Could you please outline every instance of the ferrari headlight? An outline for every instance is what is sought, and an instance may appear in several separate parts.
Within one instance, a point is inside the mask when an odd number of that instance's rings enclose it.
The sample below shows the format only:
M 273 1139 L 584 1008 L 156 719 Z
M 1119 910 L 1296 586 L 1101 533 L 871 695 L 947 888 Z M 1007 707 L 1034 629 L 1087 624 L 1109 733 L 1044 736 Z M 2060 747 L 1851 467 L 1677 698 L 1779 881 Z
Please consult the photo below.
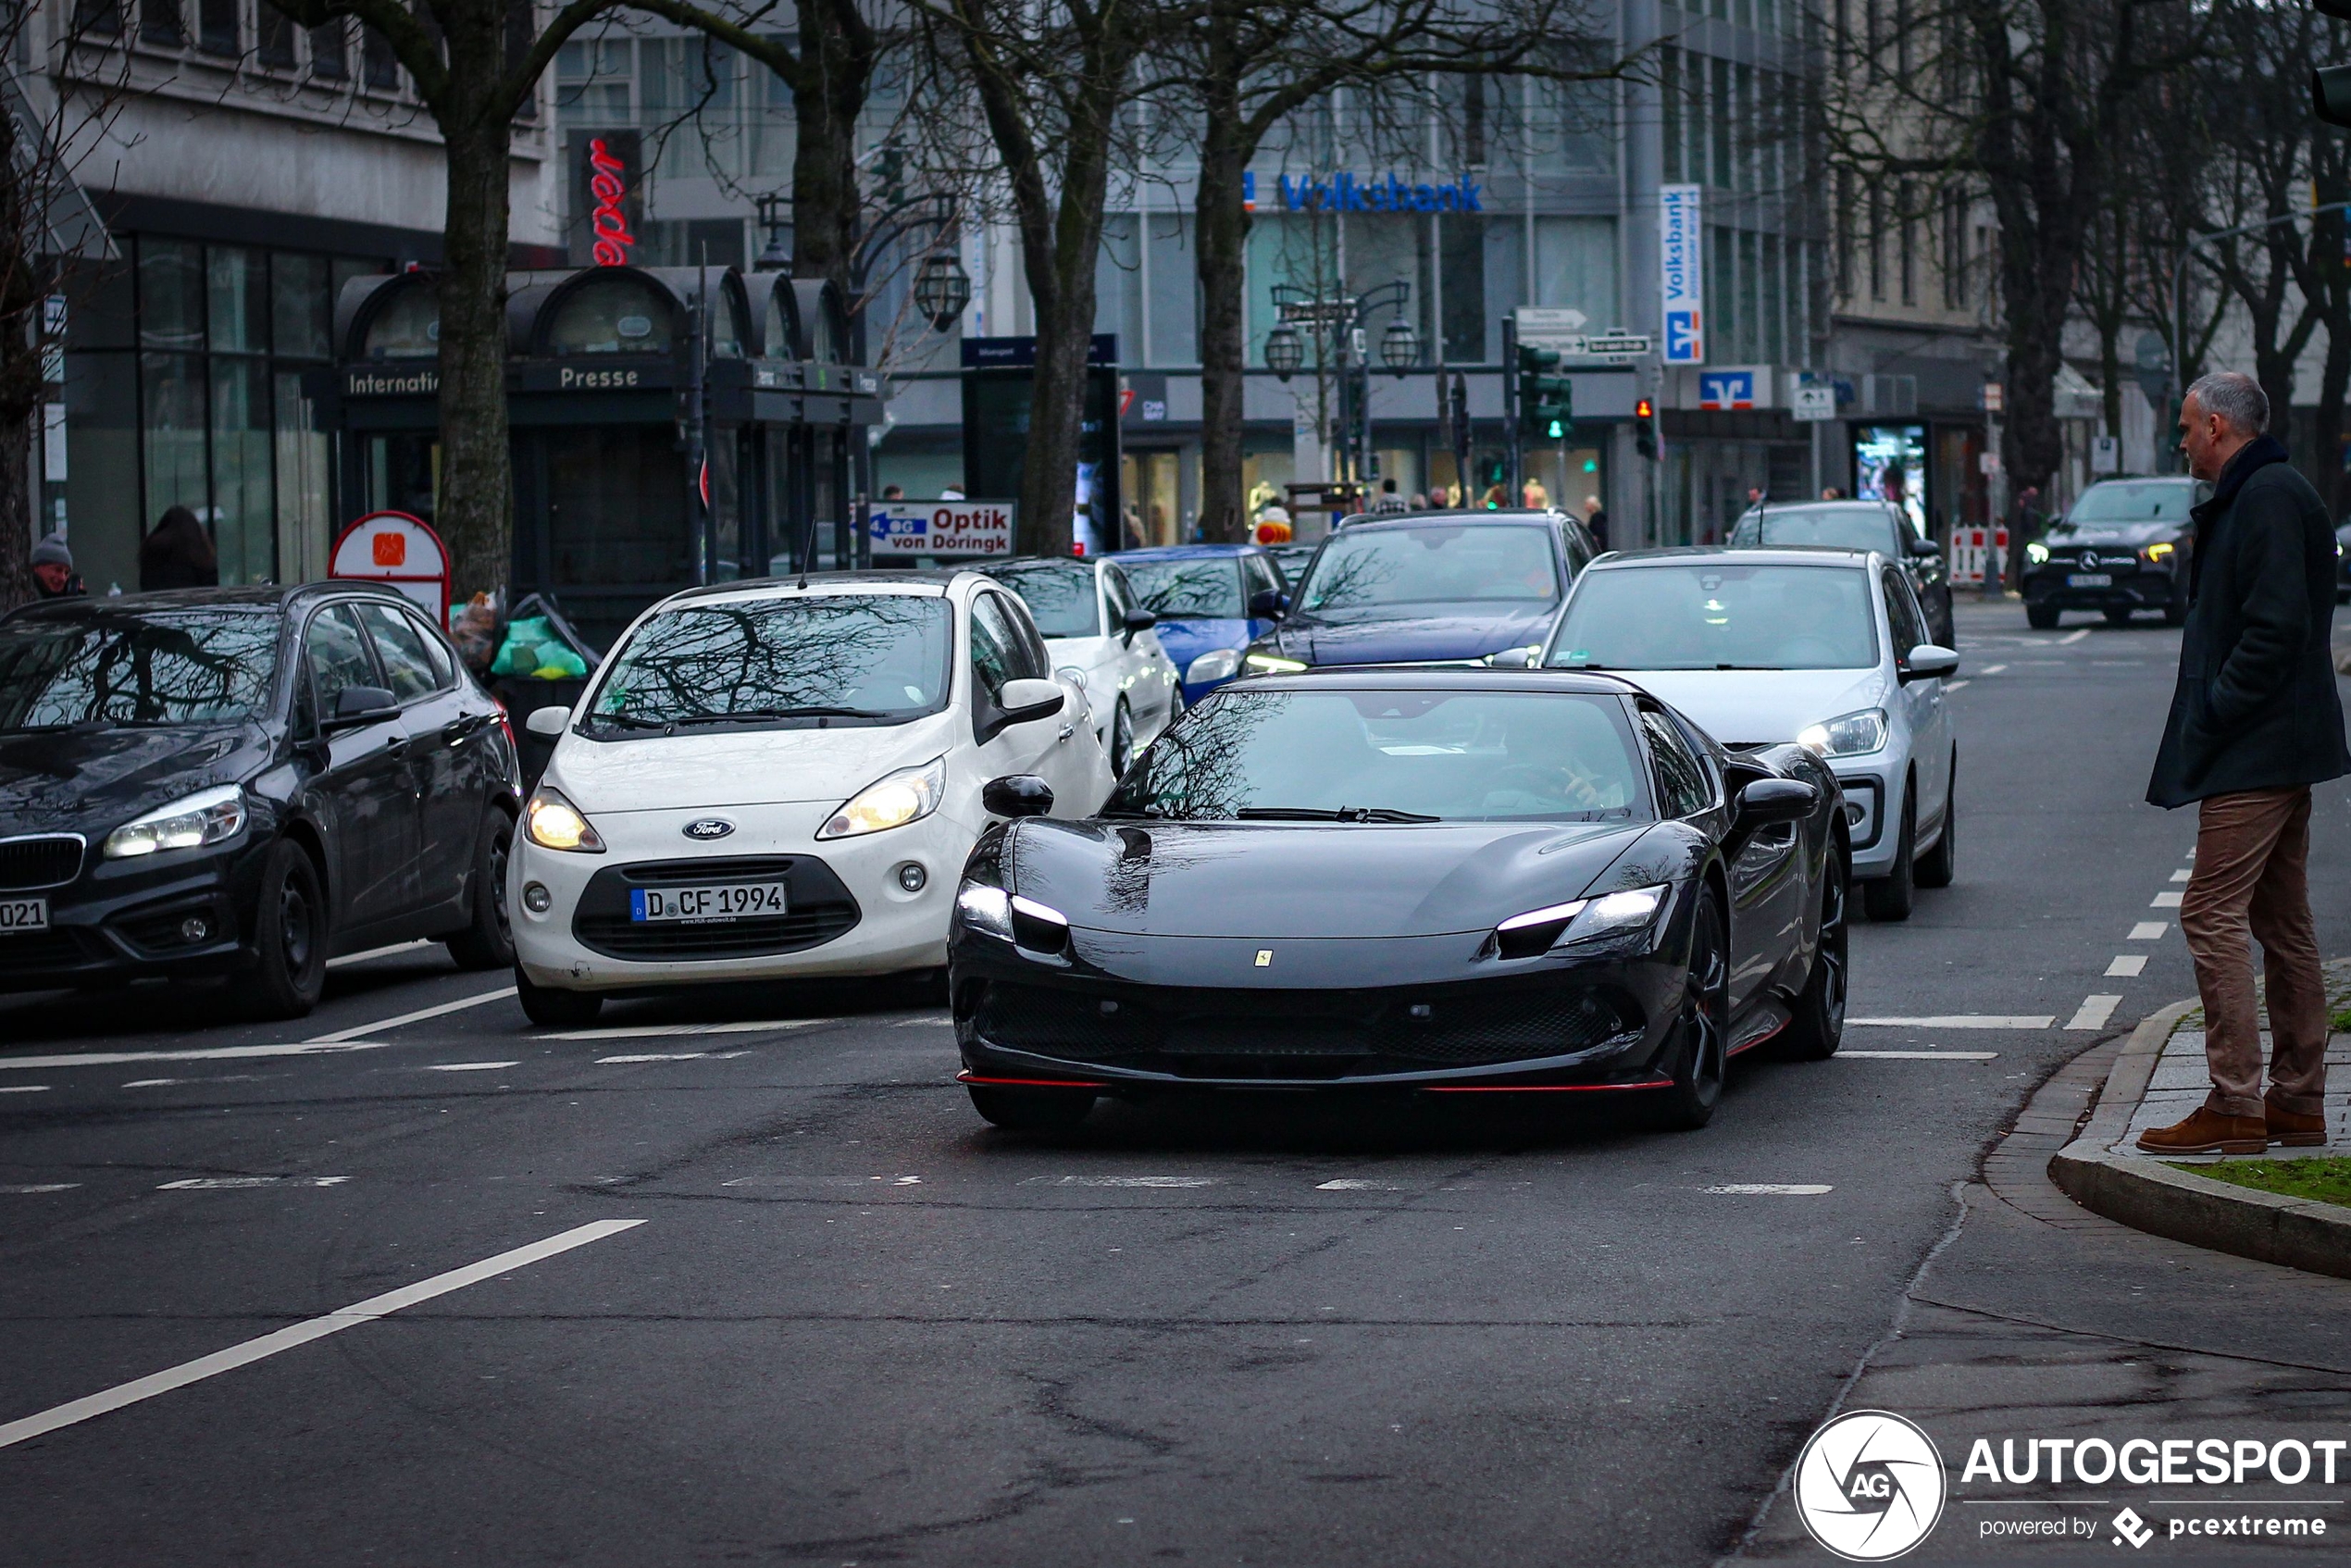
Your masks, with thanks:
M 1186 670 L 1184 678 L 1187 684 L 1193 684 L 1224 680 L 1235 675 L 1240 664 L 1240 652 L 1231 649 L 1218 649 L 1203 653 L 1192 661 Z
M 1618 935 L 1648 926 L 1661 905 L 1668 889 L 1662 884 L 1532 910 L 1500 922 L 1494 936 L 1499 955 L 1505 958 L 1529 958 L 1547 951 Z
M 966 882 L 957 892 L 956 908 L 962 920 L 971 927 L 1007 941 L 1013 940 L 1010 896 L 1001 888 Z
M 2175 546 L 2170 541 L 2159 541 L 2148 546 L 2145 553 L 2146 559 L 2152 563 L 2158 563 L 2171 557 L 2175 552 Z
M 1307 662 L 1267 652 L 1252 650 L 1246 654 L 1243 662 L 1251 672 L 1261 674 L 1289 674 L 1301 672 L 1311 667 Z
M 966 881 L 958 891 L 956 908 L 966 926 L 1026 949 L 1043 953 L 1058 953 L 1069 945 L 1069 922 L 1060 912 L 1031 899 L 1009 894 L 999 887 Z
M 2029 562 L 2035 565 L 2045 564 L 2049 558 L 2049 551 L 2046 545 L 2037 541 L 2026 543 L 2025 551 Z
M 204 790 L 142 815 L 110 833 L 101 846 L 106 858 L 137 857 L 166 851 L 200 847 L 225 841 L 243 831 L 249 816 L 242 787 L 230 785 Z
M 821 827 L 815 836 L 819 840 L 840 839 L 889 829 L 918 820 L 935 812 L 944 794 L 945 759 L 944 755 L 920 766 L 904 768 L 888 774 L 854 795 Z
M 1885 710 L 1875 708 L 1847 715 L 1804 728 L 1796 738 L 1797 743 L 1824 757 L 1865 754 L 1882 749 L 1887 741 L 1888 728 Z
M 604 853 L 605 844 L 584 815 L 557 790 L 542 784 L 527 803 L 524 813 L 526 837 L 536 846 L 551 850 L 587 853 Z

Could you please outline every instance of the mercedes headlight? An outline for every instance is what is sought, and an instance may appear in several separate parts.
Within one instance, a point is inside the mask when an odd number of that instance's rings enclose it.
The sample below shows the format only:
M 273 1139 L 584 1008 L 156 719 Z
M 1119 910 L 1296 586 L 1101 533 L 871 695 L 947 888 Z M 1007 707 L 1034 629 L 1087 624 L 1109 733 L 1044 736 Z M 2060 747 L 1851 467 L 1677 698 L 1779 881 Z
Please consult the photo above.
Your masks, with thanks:
M 923 765 L 900 769 L 883 777 L 851 798 L 815 833 L 818 840 L 840 839 L 889 829 L 919 820 L 936 811 L 943 796 L 945 781 L 944 755 Z
M 142 815 L 110 833 L 103 842 L 102 852 L 106 858 L 130 858 L 168 851 L 202 847 L 228 840 L 243 831 L 249 816 L 242 787 L 230 785 L 204 790 Z
M 1884 748 L 1889 732 L 1885 710 L 1875 708 L 1847 715 L 1804 728 L 1796 738 L 1797 743 L 1822 756 L 1842 756 L 1865 754 Z
M 529 840 L 541 848 L 571 852 L 603 853 L 605 845 L 585 815 L 556 789 L 542 784 L 533 794 L 524 810 L 525 833 Z
M 2171 557 L 2175 552 L 2175 545 L 2169 541 L 2159 541 L 2148 546 L 2145 553 L 2146 559 L 2152 563 L 2158 563 Z
M 1239 666 L 1240 654 L 1238 650 L 1219 649 L 1206 653 L 1194 659 L 1186 669 L 1184 678 L 1188 685 L 1224 680 L 1235 675 Z
M 1494 933 L 1500 957 L 1528 958 L 1548 951 L 1646 928 L 1662 903 L 1667 889 L 1664 885 L 1653 885 L 1530 911 L 1499 923 Z
M 1252 650 L 1246 654 L 1243 662 L 1250 672 L 1260 674 L 1291 674 L 1304 671 L 1311 667 L 1307 662 L 1269 652 Z
M 2025 551 L 2029 562 L 2035 565 L 2044 564 L 2049 559 L 2049 551 L 2046 545 L 2037 541 L 2026 543 Z

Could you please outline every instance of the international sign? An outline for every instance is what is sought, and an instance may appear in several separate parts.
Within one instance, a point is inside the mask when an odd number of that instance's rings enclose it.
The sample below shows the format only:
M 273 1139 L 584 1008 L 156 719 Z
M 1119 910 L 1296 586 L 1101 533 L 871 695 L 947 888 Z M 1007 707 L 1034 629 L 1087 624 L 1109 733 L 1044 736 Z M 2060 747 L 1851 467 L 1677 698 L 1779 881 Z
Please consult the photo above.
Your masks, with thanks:
M 1664 363 L 1700 365 L 1706 358 L 1703 314 L 1703 240 L 1701 188 L 1695 184 L 1672 184 L 1660 188 L 1660 275 Z
M 918 555 L 1001 556 L 1011 554 L 1015 510 L 1014 503 L 951 500 L 901 500 L 875 504 L 868 508 L 867 527 L 874 556 Z

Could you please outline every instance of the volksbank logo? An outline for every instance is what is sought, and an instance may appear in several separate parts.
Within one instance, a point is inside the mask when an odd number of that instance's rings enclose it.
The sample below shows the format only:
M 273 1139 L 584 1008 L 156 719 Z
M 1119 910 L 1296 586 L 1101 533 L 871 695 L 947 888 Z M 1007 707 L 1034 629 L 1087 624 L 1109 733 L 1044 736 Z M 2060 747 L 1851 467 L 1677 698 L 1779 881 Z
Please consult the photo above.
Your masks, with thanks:
M 1368 180 L 1344 170 L 1320 181 L 1309 177 L 1276 176 L 1281 208 L 1294 212 L 1317 211 L 1443 211 L 1483 212 L 1481 183 L 1466 179 L 1441 184 L 1402 182 L 1393 172 Z M 1245 210 L 1254 211 L 1257 195 L 1255 173 L 1243 173 L 1242 202 Z

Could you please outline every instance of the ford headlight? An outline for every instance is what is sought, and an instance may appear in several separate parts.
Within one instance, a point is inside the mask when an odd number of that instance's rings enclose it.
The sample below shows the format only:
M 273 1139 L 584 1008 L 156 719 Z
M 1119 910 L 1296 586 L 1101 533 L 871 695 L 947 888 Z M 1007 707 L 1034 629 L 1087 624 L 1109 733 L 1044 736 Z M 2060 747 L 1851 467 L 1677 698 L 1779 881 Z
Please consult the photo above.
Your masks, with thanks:
M 1648 927 L 1661 906 L 1667 890 L 1664 885 L 1652 885 L 1526 912 L 1499 923 L 1494 935 L 1500 957 L 1529 958 L 1547 951 L 1623 934 Z
M 1239 651 L 1230 649 L 1219 649 L 1203 653 L 1194 659 L 1187 668 L 1184 678 L 1187 684 L 1195 684 L 1224 680 L 1235 675 L 1240 663 Z
M 2046 544 L 2036 541 L 2026 543 L 2025 551 L 2029 562 L 2035 565 L 2045 564 L 2049 558 L 2049 552 Z
M 1291 674 L 1306 671 L 1310 666 L 1307 662 L 1269 652 L 1252 650 L 1247 653 L 1243 662 L 1250 672 L 1260 674 Z
M 1822 756 L 1842 756 L 1864 754 L 1883 749 L 1889 734 L 1885 710 L 1875 708 L 1847 715 L 1804 728 L 1796 738 L 1797 743 Z
M 565 852 L 601 854 L 606 850 L 603 842 L 585 815 L 556 789 L 542 784 L 533 794 L 524 809 L 525 837 L 540 848 Z
M 204 790 L 142 815 L 110 833 L 102 845 L 105 858 L 138 857 L 160 852 L 207 846 L 230 840 L 243 831 L 249 816 L 242 787 L 230 785 Z
M 815 835 L 818 840 L 833 840 L 890 829 L 932 815 L 944 796 L 945 759 L 943 755 L 925 765 L 898 770 L 883 777 L 851 798 Z

